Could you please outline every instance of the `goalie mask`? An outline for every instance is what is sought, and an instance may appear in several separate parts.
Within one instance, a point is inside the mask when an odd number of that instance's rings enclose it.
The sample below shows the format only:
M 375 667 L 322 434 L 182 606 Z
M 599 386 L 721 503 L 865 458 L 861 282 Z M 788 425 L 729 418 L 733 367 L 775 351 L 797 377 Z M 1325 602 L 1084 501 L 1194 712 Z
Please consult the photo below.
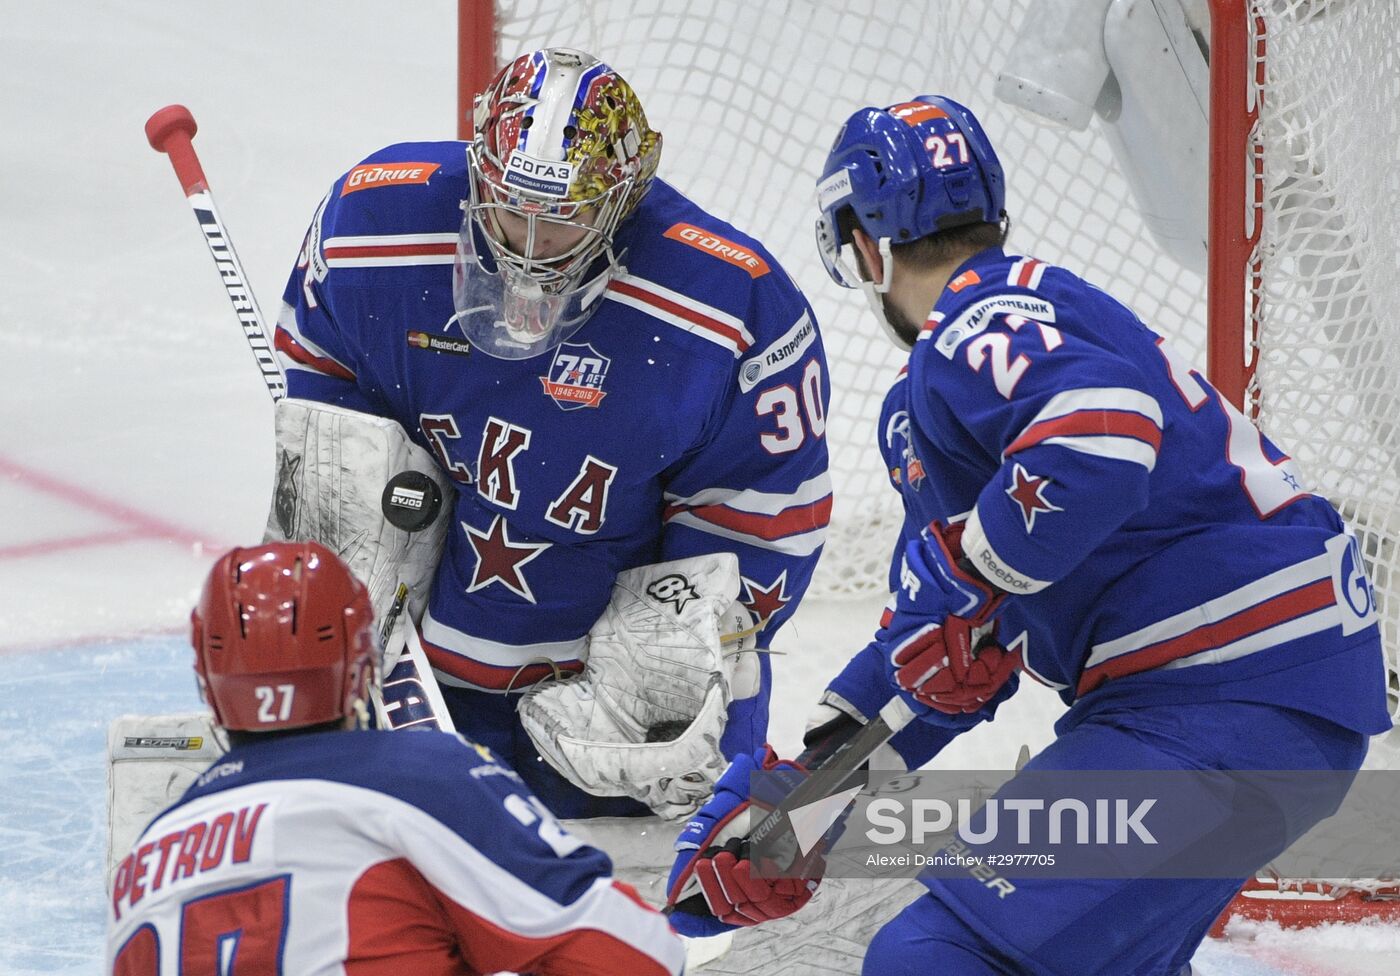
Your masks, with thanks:
M 353 713 L 362 716 L 370 682 L 377 676 L 372 629 L 372 613 L 367 590 L 332 552 L 317 542 L 274 542 L 247 549 L 234 549 L 220 558 L 208 576 L 191 619 L 196 674 L 202 694 L 222 728 L 246 731 L 289 729 L 335 721 Z
M 469 147 L 470 193 L 458 244 L 454 278 L 454 297 L 459 325 L 472 346 L 498 358 L 521 359 L 544 353 L 566 340 L 592 316 L 620 259 L 612 250 L 617 226 L 633 212 L 651 185 L 660 155 L 661 135 L 650 128 L 635 92 L 612 68 L 586 53 L 554 47 L 522 56 L 505 67 L 475 102 L 473 139 Z

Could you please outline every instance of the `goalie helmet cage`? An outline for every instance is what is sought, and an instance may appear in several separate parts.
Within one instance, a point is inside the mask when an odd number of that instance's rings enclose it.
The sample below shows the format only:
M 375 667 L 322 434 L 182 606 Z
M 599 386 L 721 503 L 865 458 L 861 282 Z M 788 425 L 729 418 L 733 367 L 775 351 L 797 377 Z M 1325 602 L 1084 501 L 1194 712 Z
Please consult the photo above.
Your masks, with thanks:
M 1177 9 L 1210 54 L 1208 259 L 1204 276 L 1177 263 L 1155 243 L 1098 117 L 1083 132 L 1044 124 L 998 101 L 993 89 L 1024 23 L 1075 7 L 1109 8 L 1136 0 L 783 0 L 716 0 L 700 6 L 684 0 L 459 0 L 459 138 L 470 138 L 471 97 L 489 81 L 502 58 L 552 44 L 586 49 L 616 67 L 642 96 L 650 121 L 665 136 L 661 174 L 706 208 L 764 241 L 803 289 L 823 326 L 834 397 L 826 412 L 835 501 L 827 545 L 810 593 L 828 596 L 882 592 L 902 506 L 875 446 L 879 403 L 904 358 L 870 320 L 859 295 L 831 286 L 815 254 L 813 183 L 839 125 L 855 106 L 889 104 L 918 92 L 945 92 L 969 105 L 985 125 L 1008 172 L 1009 249 L 1065 266 L 1124 301 L 1296 458 L 1313 488 L 1336 504 L 1360 539 L 1376 588 L 1387 652 L 1392 713 L 1400 707 L 1395 650 L 1400 646 L 1400 215 L 1400 53 L 1400 5 L 1391 0 L 1151 0 L 1162 10 Z M 1369 765 L 1400 765 L 1394 753 L 1378 742 Z M 1059 26 L 1042 20 L 1047 38 Z

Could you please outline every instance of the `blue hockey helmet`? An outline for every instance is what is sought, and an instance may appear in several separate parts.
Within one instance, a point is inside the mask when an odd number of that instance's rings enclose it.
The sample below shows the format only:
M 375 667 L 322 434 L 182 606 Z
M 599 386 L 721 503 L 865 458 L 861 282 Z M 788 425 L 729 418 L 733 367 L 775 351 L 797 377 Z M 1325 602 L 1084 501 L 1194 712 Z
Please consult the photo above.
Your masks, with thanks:
M 878 242 L 885 264 L 882 285 L 873 287 L 874 292 L 888 291 L 891 270 L 889 245 L 905 243 L 939 232 L 978 222 L 999 223 L 1004 215 L 1005 187 L 1003 171 L 985 131 L 970 110 L 951 99 L 936 95 L 920 95 L 914 100 L 882 108 L 861 108 L 846 121 L 829 153 L 817 186 L 818 217 L 816 230 L 819 249 L 829 274 L 838 284 L 853 288 L 862 285 L 853 257 L 846 249 L 851 245 L 850 226 L 858 226 Z M 842 222 L 838 216 L 849 207 L 855 220 Z

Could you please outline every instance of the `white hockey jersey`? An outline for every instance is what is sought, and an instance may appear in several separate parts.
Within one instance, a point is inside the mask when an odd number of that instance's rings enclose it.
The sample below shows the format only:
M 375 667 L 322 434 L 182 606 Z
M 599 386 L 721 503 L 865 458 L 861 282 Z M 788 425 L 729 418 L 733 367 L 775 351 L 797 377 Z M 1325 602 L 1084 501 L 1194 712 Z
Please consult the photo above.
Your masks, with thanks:
M 462 976 L 509 970 L 521 973 L 667 976 L 683 971 L 684 948 L 666 921 L 627 886 L 613 880 L 608 856 L 572 837 L 491 752 L 450 734 L 367 732 L 315 733 L 235 748 L 203 774 L 181 800 L 154 820 L 118 867 L 109 904 L 108 970 L 113 976 L 315 974 Z

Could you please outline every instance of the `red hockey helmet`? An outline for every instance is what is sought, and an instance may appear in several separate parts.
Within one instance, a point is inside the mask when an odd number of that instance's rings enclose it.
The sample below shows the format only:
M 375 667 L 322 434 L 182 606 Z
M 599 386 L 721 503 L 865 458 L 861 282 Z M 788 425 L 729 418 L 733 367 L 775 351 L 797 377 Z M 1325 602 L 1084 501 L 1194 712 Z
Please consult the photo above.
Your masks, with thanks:
M 338 557 L 317 542 L 274 542 L 255 547 L 233 549 L 218 560 L 209 575 L 191 619 L 196 672 L 202 692 L 220 726 L 248 732 L 287 729 L 334 721 L 354 712 L 366 696 L 377 664 L 372 631 L 372 612 L 367 591 Z

